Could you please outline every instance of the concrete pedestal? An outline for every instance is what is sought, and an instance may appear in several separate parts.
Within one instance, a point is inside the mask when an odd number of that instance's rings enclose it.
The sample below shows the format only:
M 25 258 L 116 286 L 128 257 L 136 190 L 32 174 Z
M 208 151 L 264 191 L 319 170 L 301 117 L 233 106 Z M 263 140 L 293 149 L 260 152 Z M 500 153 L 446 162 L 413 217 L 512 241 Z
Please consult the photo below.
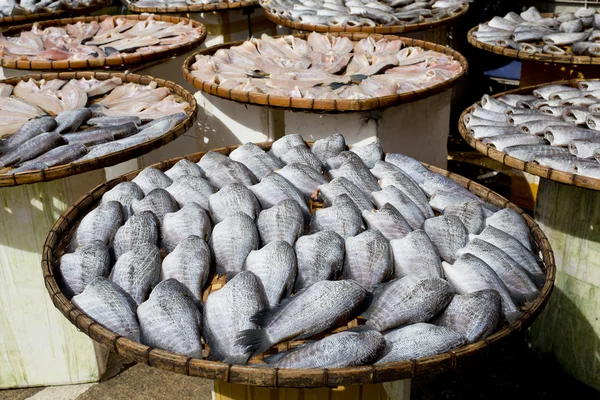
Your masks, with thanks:
M 565 371 L 577 379 L 595 388 L 600 390 L 600 302 L 600 191 L 578 188 L 541 178 L 536 200 L 535 219 L 550 241 L 556 261 L 556 276 L 554 289 L 548 304 L 530 329 L 529 339 L 534 350 L 557 361 Z
M 217 147 L 249 142 L 274 140 L 286 134 L 300 134 L 307 140 L 316 140 L 338 132 L 344 135 L 348 144 L 363 144 L 378 139 L 386 151 L 402 153 L 442 168 L 446 168 L 447 150 L 447 140 L 449 129 L 451 90 L 442 93 L 417 101 L 381 110 L 350 113 L 329 114 L 288 111 L 238 103 L 220 98 L 201 92 L 195 94 L 199 108 L 196 126 L 197 150 L 202 151 Z
M 0 212 L 0 389 L 20 387 L 73 384 L 98 381 L 105 368 L 107 353 L 84 334 L 79 332 L 54 306 L 44 285 L 41 266 L 41 254 L 45 238 L 56 220 L 67 208 L 88 191 L 105 180 L 104 169 L 57 180 L 27 185 L 0 188 L 1 203 Z

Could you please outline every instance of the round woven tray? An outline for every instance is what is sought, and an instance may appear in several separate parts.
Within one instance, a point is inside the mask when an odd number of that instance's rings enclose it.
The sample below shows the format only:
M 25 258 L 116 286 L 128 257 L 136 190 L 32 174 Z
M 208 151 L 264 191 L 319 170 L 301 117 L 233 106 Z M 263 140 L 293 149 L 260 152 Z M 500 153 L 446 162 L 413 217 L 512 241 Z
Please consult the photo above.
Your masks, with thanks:
M 185 61 L 183 65 L 183 73 L 186 80 L 195 87 L 206 93 L 238 102 L 297 111 L 305 111 L 319 113 L 333 113 L 338 112 L 361 111 L 386 108 L 423 99 L 442 92 L 450 88 L 467 72 L 468 64 L 464 56 L 451 48 L 429 42 L 413 39 L 388 35 L 357 33 L 339 33 L 334 36 L 346 37 L 353 41 L 358 41 L 370 36 L 377 40 L 384 38 L 391 40 L 401 39 L 408 46 L 417 46 L 429 50 L 433 50 L 451 56 L 460 63 L 463 69 L 460 74 L 446 81 L 430 87 L 414 91 L 393 95 L 360 100 L 311 99 L 274 96 L 261 93 L 222 88 L 217 84 L 202 81 L 191 74 L 191 66 L 195 61 L 195 56 L 199 54 L 204 55 L 213 55 L 217 50 L 239 45 L 245 41 L 226 43 L 203 49 L 191 55 Z M 305 40 L 308 34 L 297 34 L 296 36 Z
M 574 174 L 539 165 L 532 162 L 527 162 L 510 156 L 505 153 L 485 144 L 480 140 L 474 138 L 466 127 L 463 120 L 465 116 L 473 106 L 471 106 L 464 110 L 459 119 L 459 130 L 461 135 L 467 143 L 481 153 L 496 161 L 513 168 L 522 171 L 544 178 L 565 184 L 595 190 L 600 190 L 600 179 Z M 539 87 L 554 84 L 561 84 L 570 85 L 576 87 L 579 80 L 564 80 L 512 90 L 494 95 L 495 98 L 507 94 L 531 94 L 533 90 Z M 480 101 L 474 104 L 480 105 Z
M 199 38 L 193 41 L 176 45 L 163 50 L 144 53 L 122 53 L 117 57 L 98 58 L 81 60 L 38 61 L 16 60 L 0 58 L 0 67 L 31 70 L 61 70 L 111 68 L 117 68 L 133 64 L 139 64 L 164 59 L 190 51 L 200 45 L 206 37 L 206 30 L 201 23 L 185 18 L 172 16 L 154 15 L 154 20 L 170 22 L 176 24 L 180 22 L 188 23 L 191 21 L 193 27 L 200 28 L 201 33 Z M 120 15 L 112 16 L 105 15 L 101 16 L 67 18 L 38 22 L 38 26 L 43 29 L 52 26 L 62 26 L 79 22 L 102 21 L 107 18 L 124 18 L 132 20 L 147 20 L 151 15 Z M 28 24 L 11 27 L 3 32 L 4 36 L 10 36 L 32 28 L 33 24 Z
M 254 8 L 259 6 L 258 0 L 249 0 L 226 2 L 222 2 L 207 4 L 195 4 L 186 6 L 152 7 L 142 7 L 136 6 L 135 2 L 130 2 L 127 0 L 121 0 L 122 4 L 127 7 L 129 11 L 143 13 L 155 13 L 159 14 L 170 13 L 180 13 L 203 12 L 218 11 L 248 8 Z
M 367 26 L 353 27 L 333 26 L 306 24 L 279 17 L 271 13 L 265 9 L 265 14 L 268 19 L 276 24 L 297 30 L 321 32 L 321 33 L 330 32 L 355 32 L 385 34 L 396 34 L 401 33 L 427 30 L 454 23 L 459 18 L 468 12 L 469 6 L 466 2 L 459 10 L 451 16 L 435 21 L 412 24 L 384 26 L 383 25 L 372 27 Z
M 152 77 L 132 74 L 101 72 L 64 72 L 60 73 L 34 74 L 2 80 L 0 82 L 15 85 L 20 81 L 32 78 L 38 80 L 43 79 L 47 80 L 60 79 L 67 80 L 93 77 L 99 80 L 105 80 L 115 77 L 120 77 L 124 83 L 132 82 L 146 85 L 153 81 L 157 82 L 157 87 L 166 87 L 187 101 L 191 105 L 185 112 L 189 115 L 185 120 L 166 133 L 159 137 L 115 153 L 88 160 L 55 166 L 42 170 L 35 170 L 11 174 L 0 174 L 0 187 L 14 186 L 54 180 L 110 166 L 138 157 L 162 146 L 174 140 L 191 128 L 196 117 L 197 104 L 193 95 L 181 86 L 172 82 Z
M 56 12 L 35 13 L 24 15 L 17 15 L 0 17 L 0 26 L 12 24 L 27 23 L 38 21 L 72 16 L 85 15 L 109 6 L 112 4 L 112 0 L 100 0 L 95 4 L 88 7 L 81 7 L 72 9 L 55 11 Z
M 469 43 L 477 48 L 497 54 L 526 61 L 534 61 L 546 63 L 558 63 L 578 65 L 600 65 L 600 57 L 582 56 L 573 54 L 557 55 L 551 54 L 537 53 L 533 54 L 517 50 L 507 47 L 498 46 L 481 42 L 472 34 L 478 30 L 478 26 L 477 26 L 468 31 L 467 38 Z M 553 17 L 560 14 L 547 13 L 543 13 L 543 17 Z
M 140 171 L 132 172 L 98 186 L 66 210 L 52 228 L 44 244 L 42 265 L 45 284 L 55 306 L 79 329 L 94 340 L 117 353 L 141 363 L 182 374 L 233 383 L 271 387 L 332 387 L 386 382 L 453 370 L 464 366 L 480 364 L 500 349 L 509 337 L 515 337 L 526 329 L 543 309 L 552 291 L 556 271 L 554 258 L 549 242 L 537 224 L 528 215 L 504 198 L 484 187 L 463 177 L 431 166 L 427 166 L 433 171 L 448 177 L 482 198 L 497 206 L 513 208 L 522 215 L 529 227 L 542 255 L 546 279 L 538 297 L 532 302 L 519 319 L 484 340 L 435 356 L 387 364 L 333 369 L 280 369 L 247 365 L 234 365 L 182 356 L 163 350 L 152 348 L 125 338 L 107 329 L 84 314 L 65 297 L 54 276 L 54 271 L 75 226 L 98 202 L 104 193 L 119 183 L 132 180 Z M 219 289 L 224 283 L 223 279 L 213 280 L 203 295 L 203 301 L 213 291 Z M 269 352 L 284 351 L 303 342 L 293 341 L 274 346 Z M 166 170 L 183 158 L 181 157 L 153 165 L 158 169 Z M 184 157 L 196 163 L 206 153 L 197 153 Z M 357 319 L 344 326 L 339 326 L 338 331 L 357 325 Z M 236 146 L 215 150 L 228 155 Z M 203 343 L 203 358 L 208 354 L 208 347 Z M 258 143 L 265 150 L 270 148 L 270 143 Z

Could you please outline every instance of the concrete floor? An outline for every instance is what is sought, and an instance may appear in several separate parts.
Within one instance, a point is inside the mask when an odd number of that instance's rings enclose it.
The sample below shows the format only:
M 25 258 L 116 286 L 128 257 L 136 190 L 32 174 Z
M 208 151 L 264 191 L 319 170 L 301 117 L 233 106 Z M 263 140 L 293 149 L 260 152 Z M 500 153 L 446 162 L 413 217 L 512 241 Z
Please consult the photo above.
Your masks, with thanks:
M 508 346 L 492 360 L 478 368 L 460 370 L 450 373 L 424 378 L 412 382 L 411 400 L 504 400 L 508 399 L 547 400 L 563 400 L 567 399 L 588 400 L 600 400 L 600 393 L 574 379 L 561 371 L 558 365 L 550 360 L 542 360 L 531 352 L 524 340 L 518 340 Z M 0 391 L 0 400 L 136 400 L 140 399 L 174 400 L 207 400 L 211 399 L 212 381 L 185 376 L 133 363 L 115 354 L 111 354 L 107 371 L 99 383 L 93 384 L 43 388 L 31 388 Z

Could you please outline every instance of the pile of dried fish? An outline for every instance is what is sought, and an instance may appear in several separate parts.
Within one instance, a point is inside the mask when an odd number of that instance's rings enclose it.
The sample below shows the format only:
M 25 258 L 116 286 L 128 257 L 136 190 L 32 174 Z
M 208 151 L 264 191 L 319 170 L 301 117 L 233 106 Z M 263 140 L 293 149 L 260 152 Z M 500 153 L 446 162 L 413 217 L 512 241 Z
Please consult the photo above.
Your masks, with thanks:
M 574 54 L 579 55 L 600 56 L 600 15 L 592 8 L 582 8 L 573 13 L 567 12 L 552 18 L 543 17 L 534 6 L 519 14 L 510 11 L 505 17 L 496 16 L 488 22 L 480 25 L 473 35 L 478 41 L 498 46 L 510 48 L 532 54 L 541 53 L 560 55 Z
M 600 179 L 600 81 L 578 81 L 578 87 L 556 84 L 545 85 L 535 89 L 531 95 L 509 94 L 495 98 L 485 94 L 481 101 L 481 106 L 475 104 L 469 114 L 465 114 L 463 122 L 473 137 L 513 157 L 529 162 L 534 162 L 553 169 Z
M 51 61 L 66 60 L 81 60 L 110 57 L 116 57 L 123 53 L 129 53 L 133 52 L 144 53 L 162 51 L 198 39 L 201 35 L 201 29 L 193 26 L 191 21 L 187 23 L 181 22 L 176 24 L 169 22 L 155 20 L 152 14 L 145 20 L 127 19 L 121 16 L 108 17 L 101 22 L 93 21 L 88 23 L 81 21 L 61 27 L 53 26 L 42 29 L 36 24 L 29 30 L 23 31 L 17 36 L 4 36 L 0 32 L 0 57 L 9 60 Z
M 91 7 L 100 2 L 99 0 L 90 0 L 88 1 L 74 0 L 5 0 L 0 5 L 0 17 L 8 17 L 18 15 L 24 15 L 42 13 L 50 13 L 59 11 L 68 10 Z
M 193 76 L 203 81 L 217 84 L 228 89 L 262 93 L 278 96 L 314 99 L 364 99 L 405 93 L 436 85 L 459 75 L 462 71 L 462 65 L 450 56 L 418 47 L 404 47 L 402 40 L 389 40 L 385 38 L 376 41 L 371 37 L 354 42 L 344 37 L 337 37 L 312 32 L 306 40 L 291 35 L 277 38 L 263 34 L 260 39 L 252 39 L 238 46 L 217 50 L 213 56 L 197 55 L 196 61 L 191 67 Z
M 240 0 L 177 0 L 132 0 L 128 2 L 135 4 L 138 7 L 159 8 L 188 7 L 192 5 L 204 5 L 216 3 L 230 3 L 239 2 Z
M 335 134 L 308 147 L 300 135 L 288 135 L 274 142 L 269 153 L 249 142 L 226 155 L 208 151 L 197 164 L 183 159 L 164 172 L 149 166 L 129 182 L 122 182 L 104 194 L 99 206 L 85 215 L 73 233 L 68 253 L 62 256 L 56 270 L 64 291 L 78 308 L 111 330 L 135 341 L 191 357 L 202 357 L 205 345 L 210 347 L 209 359 L 245 365 L 253 354 L 262 353 L 278 343 L 329 333 L 326 337 L 264 359 L 278 368 L 332 368 L 398 361 L 440 353 L 484 338 L 521 314 L 519 307 L 536 298 L 544 278 L 527 224 L 514 209 L 499 210 L 445 177 L 428 170 L 416 160 L 400 154 L 385 155 L 377 143 L 347 149 L 343 135 Z M 202 301 L 203 288 L 210 282 L 213 267 L 219 275 L 227 275 L 227 283 Z M 331 331 L 361 314 L 366 321 L 357 327 L 337 334 Z M 310 213 L 309 198 L 317 198 L 326 206 Z
M 261 6 L 276 16 L 296 22 L 313 25 L 337 26 L 344 27 L 359 27 L 394 26 L 437 21 L 452 16 L 461 10 L 467 0 L 431 0 L 427 1 L 411 0 L 260 0 Z
M 17 167 L 3 172 L 7 174 L 47 168 L 58 165 L 100 157 L 115 152 L 121 151 L 161 136 L 187 118 L 186 110 L 190 105 L 165 87 L 157 87 L 156 81 L 146 85 L 123 82 L 118 76 L 106 80 L 88 79 L 83 78 L 66 81 L 60 79 L 35 81 L 35 79 L 23 80 L 14 86 L 0 82 L 0 136 L 6 136 L 0 142 L 0 170 L 9 167 Z

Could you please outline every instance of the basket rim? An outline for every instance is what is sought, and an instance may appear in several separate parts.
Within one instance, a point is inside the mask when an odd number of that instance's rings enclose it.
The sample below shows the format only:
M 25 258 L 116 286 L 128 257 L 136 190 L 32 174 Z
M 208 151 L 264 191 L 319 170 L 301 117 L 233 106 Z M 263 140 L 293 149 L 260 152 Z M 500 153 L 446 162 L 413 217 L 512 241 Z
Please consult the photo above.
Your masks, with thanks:
M 600 65 L 600 57 L 572 55 L 560 55 L 540 53 L 531 54 L 519 50 L 515 50 L 507 47 L 497 46 L 479 41 L 473 34 L 473 33 L 478 31 L 479 24 L 469 30 L 467 34 L 467 39 L 470 44 L 479 49 L 487 51 L 496 54 L 525 61 L 535 61 L 545 63 L 553 63 L 579 65 Z M 553 17 L 561 14 L 553 13 L 542 13 L 543 16 L 548 17 Z M 486 24 L 490 21 L 482 22 Z
M 251 8 L 255 8 L 259 6 L 259 0 L 245 0 L 228 2 L 226 1 L 222 1 L 217 3 L 203 4 L 194 4 L 183 7 L 176 6 L 174 7 L 169 6 L 165 7 L 140 7 L 135 5 L 135 3 L 127 0 L 121 0 L 121 2 L 129 11 L 143 13 L 158 13 L 162 14 L 175 13 L 204 12 Z
M 329 369 L 283 369 L 236 365 L 187 357 L 151 347 L 129 340 L 110 331 L 80 311 L 63 294 L 55 279 L 53 269 L 57 260 L 54 252 L 69 234 L 74 224 L 97 203 L 105 192 L 119 183 L 133 179 L 141 170 L 134 171 L 102 184 L 93 189 L 66 210 L 59 218 L 49 233 L 44 243 L 42 266 L 45 285 L 54 304 L 77 328 L 96 341 L 119 354 L 132 358 L 136 362 L 187 375 L 233 383 L 269 387 L 334 387 L 348 385 L 379 383 L 412 378 L 423 375 L 454 370 L 460 367 L 477 364 L 500 348 L 503 341 L 524 331 L 540 313 L 548 301 L 552 291 L 556 270 L 553 253 L 549 241 L 534 220 L 514 204 L 501 196 L 479 184 L 461 176 L 430 165 L 423 164 L 433 171 L 448 177 L 482 198 L 500 207 L 510 207 L 523 216 L 541 252 L 546 270 L 546 280 L 538 296 L 517 320 L 485 339 L 438 355 L 388 364 Z M 184 158 L 196 162 L 207 152 L 200 152 L 154 164 L 155 168 L 165 170 Z M 212 150 L 228 154 L 238 146 L 231 146 Z M 271 143 L 256 143 L 265 150 L 270 148 Z
M 469 145 L 484 155 L 492 159 L 517 170 L 523 171 L 527 173 L 564 184 L 594 190 L 600 190 L 600 179 L 593 178 L 577 174 L 570 173 L 543 166 L 513 157 L 486 144 L 480 139 L 475 139 L 466 127 L 464 123 L 464 117 L 471 109 L 474 105 L 480 105 L 480 100 L 464 110 L 461 114 L 458 124 L 459 131 L 461 135 Z M 571 80 L 563 80 L 545 83 L 511 90 L 493 95 L 496 98 L 503 95 L 510 94 L 529 94 L 535 89 L 542 86 L 557 84 L 562 84 L 574 86 L 581 81 L 600 81 L 600 79 L 573 79 Z
M 312 31 L 322 33 L 346 32 L 359 33 L 394 34 L 421 31 L 432 29 L 453 23 L 460 18 L 464 16 L 469 9 L 469 3 L 464 3 L 459 10 L 452 15 L 436 21 L 426 22 L 413 24 L 385 26 L 381 25 L 373 27 L 352 27 L 334 26 L 307 24 L 290 20 L 286 18 L 279 17 L 273 14 L 265 8 L 265 16 L 272 22 L 282 26 L 297 30 L 306 31 Z
M 99 0 L 96 4 L 89 6 L 51 12 L 37 13 L 0 17 L 0 25 L 6 25 L 18 23 L 26 23 L 73 16 L 83 15 L 103 9 L 108 7 L 112 4 L 112 0 Z
M 0 58 L 0 67 L 16 69 L 53 71 L 60 70 L 116 68 L 164 59 L 191 51 L 201 45 L 207 36 L 207 31 L 204 25 L 197 21 L 187 18 L 175 16 L 151 14 L 116 15 L 84 16 L 55 19 L 37 22 L 39 27 L 60 26 L 82 22 L 102 21 L 107 18 L 123 18 L 133 20 L 145 20 L 151 17 L 158 21 L 164 21 L 174 23 L 183 22 L 187 24 L 191 22 L 193 27 L 200 30 L 200 35 L 197 39 L 172 46 L 168 46 L 166 49 L 144 53 L 123 53 L 116 57 L 109 57 L 80 60 L 69 60 L 47 61 L 37 60 L 31 61 Z M 34 23 L 12 26 L 2 32 L 4 36 L 17 34 L 25 30 L 30 30 Z
M 391 35 L 341 32 L 342 33 L 332 33 L 333 36 L 346 37 L 353 41 L 357 41 L 371 36 L 376 40 L 383 38 L 390 40 L 402 40 L 406 46 L 417 46 L 429 50 L 433 50 L 452 57 L 461 64 L 462 70 L 459 74 L 445 81 L 429 87 L 399 94 L 359 100 L 333 99 L 317 99 L 295 98 L 221 88 L 220 85 L 206 82 L 192 75 L 191 65 L 195 62 L 196 55 L 212 55 L 218 50 L 242 44 L 245 40 L 230 42 L 202 49 L 191 54 L 183 63 L 182 71 L 186 81 L 201 91 L 218 97 L 243 103 L 295 111 L 303 111 L 323 113 L 358 112 L 369 110 L 382 109 L 423 99 L 440 93 L 450 88 L 468 72 L 468 62 L 463 55 L 452 48 L 430 42 Z M 309 33 L 299 33 L 292 36 L 305 39 Z M 276 38 L 289 35 L 272 36 Z
M 35 170 L 11 174 L 0 174 L 0 188 L 50 181 L 75 175 L 111 166 L 141 156 L 174 140 L 191 128 L 196 118 L 197 110 L 197 103 L 193 95 L 188 90 L 173 82 L 147 75 L 141 75 L 129 73 L 99 71 L 95 72 L 71 72 L 32 74 L 0 80 L 0 83 L 16 84 L 20 81 L 32 78 L 38 80 L 43 79 L 47 80 L 60 79 L 76 79 L 93 77 L 99 80 L 106 80 L 113 77 L 120 77 L 124 83 L 131 82 L 140 83 L 146 85 L 153 81 L 157 82 L 158 87 L 166 87 L 186 100 L 191 105 L 187 111 L 187 118 L 167 132 L 156 138 L 120 151 L 84 161 L 62 164 L 42 170 Z

